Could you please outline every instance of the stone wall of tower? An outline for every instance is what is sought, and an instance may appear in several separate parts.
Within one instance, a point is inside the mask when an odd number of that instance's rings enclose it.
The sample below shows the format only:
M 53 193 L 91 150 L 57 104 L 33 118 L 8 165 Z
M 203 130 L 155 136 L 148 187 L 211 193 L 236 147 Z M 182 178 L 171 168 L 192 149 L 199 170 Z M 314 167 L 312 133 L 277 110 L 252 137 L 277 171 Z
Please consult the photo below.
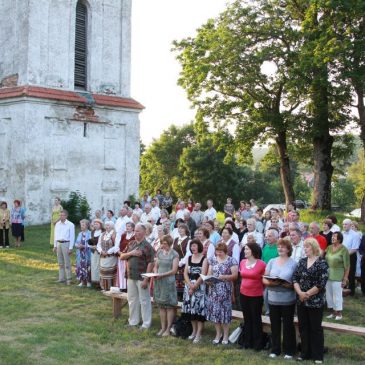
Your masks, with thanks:
M 13 75 L 18 75 L 17 85 L 36 85 L 70 90 L 74 90 L 74 59 L 75 31 L 75 12 L 77 0 L 1 0 L 0 5 L 0 45 L 2 51 L 0 57 L 0 82 Z M 131 0 L 85 0 L 88 10 L 88 91 L 92 92 L 126 97 L 130 97 L 131 26 Z

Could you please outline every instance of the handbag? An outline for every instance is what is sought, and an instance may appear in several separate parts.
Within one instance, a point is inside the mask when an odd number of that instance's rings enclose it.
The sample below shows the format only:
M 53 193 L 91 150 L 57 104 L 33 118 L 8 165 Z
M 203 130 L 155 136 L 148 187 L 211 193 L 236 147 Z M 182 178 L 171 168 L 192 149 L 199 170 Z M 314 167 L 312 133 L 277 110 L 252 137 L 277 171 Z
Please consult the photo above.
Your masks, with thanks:
M 238 339 L 240 336 L 243 330 L 241 326 L 240 326 L 236 328 L 231 334 L 228 339 L 231 344 L 233 344 L 237 343 Z

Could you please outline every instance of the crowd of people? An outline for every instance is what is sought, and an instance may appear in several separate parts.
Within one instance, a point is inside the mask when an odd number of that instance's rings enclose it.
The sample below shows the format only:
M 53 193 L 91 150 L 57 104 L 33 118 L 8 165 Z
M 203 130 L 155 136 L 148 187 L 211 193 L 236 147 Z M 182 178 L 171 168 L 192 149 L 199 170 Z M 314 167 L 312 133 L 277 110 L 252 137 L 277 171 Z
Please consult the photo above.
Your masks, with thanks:
M 106 292 L 115 287 L 127 293 L 129 306 L 129 326 L 150 329 L 152 321 L 151 295 L 159 308 L 161 324 L 158 336 L 170 336 L 178 303 L 182 302 L 181 313 L 191 322 L 192 332 L 188 338 L 195 344 L 200 343 L 204 330 L 204 321 L 211 321 L 214 325 L 216 334 L 212 341 L 214 345 L 227 345 L 233 308 L 242 310 L 244 320 L 244 347 L 260 351 L 265 346 L 262 328 L 262 313 L 269 315 L 271 326 L 271 359 L 283 355 L 285 359 L 291 359 L 296 355 L 297 347 L 294 324 L 294 314 L 298 316 L 301 347 L 301 353 L 297 360 L 313 359 L 317 364 L 323 361 L 324 337 L 321 323 L 325 307 L 329 310 L 327 318 L 341 321 L 343 317 L 343 290 L 355 295 L 357 275 L 361 277 L 361 290 L 365 296 L 365 239 L 355 222 L 345 218 L 340 229 L 335 215 L 328 216 L 323 222 L 301 223 L 299 211 L 292 205 L 285 211 L 273 208 L 264 212 L 253 200 L 249 202 L 241 201 L 237 210 L 229 197 L 223 208 L 225 219 L 222 225 L 217 219 L 217 213 L 212 199 L 207 201 L 205 211 L 200 202 L 179 200 L 174 207 L 170 194 L 163 195 L 160 190 L 151 198 L 147 192 L 133 207 L 126 201 L 116 216 L 113 211 L 97 210 L 91 220 L 80 220 L 79 234 L 75 237 L 75 225 L 67 219 L 68 215 L 56 197 L 52 213 L 50 242 L 57 255 L 59 267 L 59 282 L 71 285 L 72 273 L 70 254 L 76 249 L 76 276 L 80 287 L 97 287 Z M 9 226 L 7 207 L 2 204 L 0 211 L 4 232 Z M 20 204 L 15 206 L 10 214 L 16 225 Z

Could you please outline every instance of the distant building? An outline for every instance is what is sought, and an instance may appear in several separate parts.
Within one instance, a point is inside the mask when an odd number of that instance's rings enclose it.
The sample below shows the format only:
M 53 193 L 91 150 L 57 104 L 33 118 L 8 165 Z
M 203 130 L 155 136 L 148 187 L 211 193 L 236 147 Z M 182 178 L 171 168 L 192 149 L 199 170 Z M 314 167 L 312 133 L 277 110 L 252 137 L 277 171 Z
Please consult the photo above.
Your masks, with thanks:
M 78 190 L 85 194 L 92 208 L 118 209 L 127 197 L 138 192 L 139 174 L 139 144 L 140 136 L 139 113 L 144 107 L 130 97 L 131 32 L 131 0 L 48 0 L 26 1 L 2 0 L 0 6 L 0 199 L 11 203 L 14 198 L 20 198 L 25 204 L 31 225 L 49 221 L 51 201 L 54 196 L 67 197 L 70 191 Z

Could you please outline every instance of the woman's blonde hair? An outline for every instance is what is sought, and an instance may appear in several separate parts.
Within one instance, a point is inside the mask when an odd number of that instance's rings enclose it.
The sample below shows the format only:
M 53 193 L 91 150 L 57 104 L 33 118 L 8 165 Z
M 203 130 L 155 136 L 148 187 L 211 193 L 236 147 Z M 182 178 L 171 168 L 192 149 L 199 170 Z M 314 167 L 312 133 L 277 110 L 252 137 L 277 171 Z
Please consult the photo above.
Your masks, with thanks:
M 311 237 L 306 239 L 305 238 L 304 245 L 308 245 L 311 246 L 313 253 L 316 256 L 320 256 L 321 254 L 321 250 L 319 245 L 316 239 Z

